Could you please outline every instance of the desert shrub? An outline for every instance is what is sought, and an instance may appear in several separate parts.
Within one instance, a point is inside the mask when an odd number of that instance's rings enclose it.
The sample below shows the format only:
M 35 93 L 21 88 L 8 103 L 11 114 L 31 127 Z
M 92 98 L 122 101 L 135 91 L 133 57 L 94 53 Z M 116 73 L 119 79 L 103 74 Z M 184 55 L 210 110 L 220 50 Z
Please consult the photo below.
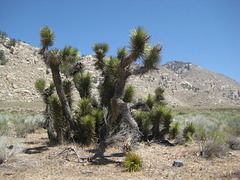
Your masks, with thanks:
M 16 119 L 14 125 L 15 123 L 15 128 L 17 137 L 24 137 L 28 134 L 31 133 L 35 133 L 35 131 L 39 128 L 41 123 L 43 122 L 43 118 L 42 115 L 36 114 L 30 114 L 28 115 L 19 117 L 19 119 Z
M 15 47 L 16 43 L 16 39 L 12 38 L 11 38 L 8 43 L 8 45 L 7 43 L 8 47 L 13 47 L 11 46 Z
M 46 82 L 45 79 L 41 78 L 40 78 L 36 80 L 35 83 L 35 87 L 37 91 L 41 94 L 44 92 L 46 86 Z
M 175 139 L 179 134 L 181 130 L 181 127 L 179 123 L 177 122 L 175 122 L 171 124 L 169 134 L 170 132 L 170 137 L 173 139 Z
M 124 164 L 123 164 L 125 168 L 128 172 L 132 172 L 139 171 L 142 169 L 142 159 L 138 154 L 134 153 L 129 153 L 126 157 L 124 161 Z
M 226 153 L 227 147 L 226 143 L 227 137 L 226 133 L 220 130 L 219 130 L 215 127 L 209 127 L 206 129 L 202 126 L 196 129 L 195 138 L 199 146 L 200 155 L 204 156 L 202 157 L 207 157 L 218 156 L 222 155 Z
M 7 33 L 2 31 L 0 31 L 0 37 L 5 40 L 7 36 Z
M 0 65 L 5 65 L 8 61 L 5 57 L 4 51 L 2 50 L 0 50 Z
M 183 137 L 187 140 L 189 140 L 195 132 L 196 130 L 196 129 L 195 125 L 191 122 L 189 124 L 188 122 L 183 131 Z
M 142 133 L 144 137 L 147 137 L 151 132 L 151 127 L 152 125 L 150 120 L 147 116 L 146 112 L 142 111 L 137 111 L 135 117 L 136 122 L 138 123 L 139 129 Z
M 13 145 L 11 143 L 12 148 L 9 148 L 10 143 L 9 145 L 8 137 L 6 136 L 0 136 L 0 164 L 1 164 L 8 161 L 11 158 L 17 153 L 21 152 L 23 148 L 22 149 L 22 145 L 21 143 L 18 139 L 16 140 L 15 141 Z

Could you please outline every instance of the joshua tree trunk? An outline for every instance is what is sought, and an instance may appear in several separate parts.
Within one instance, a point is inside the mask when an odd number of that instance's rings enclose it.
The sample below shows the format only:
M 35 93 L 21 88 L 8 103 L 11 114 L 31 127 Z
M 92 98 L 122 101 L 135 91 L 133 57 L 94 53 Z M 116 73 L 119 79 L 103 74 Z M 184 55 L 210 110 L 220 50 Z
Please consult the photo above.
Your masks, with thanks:
M 69 123 L 72 130 L 75 130 L 76 128 L 76 124 L 73 116 L 67 99 L 65 94 L 64 93 L 62 82 L 60 74 L 59 65 L 54 63 L 50 63 L 50 66 L 52 73 L 53 80 L 55 85 L 56 89 L 58 95 L 63 108 L 64 115 L 65 115 L 67 120 Z
M 50 139 L 50 143 L 56 143 L 57 141 L 56 136 L 54 132 L 54 128 L 53 123 L 51 117 L 50 106 L 48 103 L 46 106 L 45 114 L 46 118 L 45 122 L 47 130 L 49 141 Z

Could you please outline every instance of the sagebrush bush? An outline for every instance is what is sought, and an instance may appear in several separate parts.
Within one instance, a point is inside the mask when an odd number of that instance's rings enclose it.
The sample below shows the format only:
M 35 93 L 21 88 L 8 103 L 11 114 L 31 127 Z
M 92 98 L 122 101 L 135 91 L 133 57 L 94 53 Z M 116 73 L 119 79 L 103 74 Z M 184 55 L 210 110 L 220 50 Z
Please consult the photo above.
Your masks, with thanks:
M 124 161 L 124 166 L 127 171 L 130 172 L 140 171 L 142 168 L 142 159 L 138 154 L 134 153 L 131 153 L 127 154 L 127 155 Z
M 10 144 L 9 143 L 8 137 L 6 136 L 0 136 L 0 164 L 1 164 L 8 161 L 11 158 L 17 153 L 21 152 L 23 149 L 22 144 L 17 138 L 15 141 L 13 145 L 13 148 L 8 148 Z
M 220 130 L 216 127 L 209 127 L 205 129 L 204 128 L 203 126 L 199 127 L 198 127 L 195 133 L 195 139 L 197 142 L 199 146 L 200 155 L 201 155 L 204 157 L 208 157 L 224 155 L 225 154 L 227 149 L 227 145 L 226 143 L 227 137 L 226 133 Z

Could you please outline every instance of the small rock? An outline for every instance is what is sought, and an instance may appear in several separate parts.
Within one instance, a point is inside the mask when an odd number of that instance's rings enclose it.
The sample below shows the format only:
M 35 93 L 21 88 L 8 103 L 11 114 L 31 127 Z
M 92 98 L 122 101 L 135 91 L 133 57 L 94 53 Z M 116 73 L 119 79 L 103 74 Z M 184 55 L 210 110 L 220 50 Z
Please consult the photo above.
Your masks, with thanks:
M 173 166 L 178 167 L 184 166 L 183 165 L 183 161 L 181 160 L 176 160 L 175 162 L 174 160 Z

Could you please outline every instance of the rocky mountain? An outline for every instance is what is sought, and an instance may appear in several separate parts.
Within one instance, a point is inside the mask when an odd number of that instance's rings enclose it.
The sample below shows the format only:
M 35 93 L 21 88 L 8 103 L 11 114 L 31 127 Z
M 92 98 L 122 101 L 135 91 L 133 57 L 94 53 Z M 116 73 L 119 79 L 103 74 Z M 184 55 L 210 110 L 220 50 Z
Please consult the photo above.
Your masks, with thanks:
M 142 76 L 134 76 L 129 79 L 128 83 L 134 85 L 136 90 L 135 100 L 144 99 L 149 93 L 154 95 L 154 89 L 160 86 L 165 89 L 165 98 L 168 103 L 173 106 L 240 106 L 240 83 L 223 75 L 212 72 L 206 69 L 202 68 L 195 64 L 178 61 L 170 62 L 162 66 L 158 66 L 156 70 L 153 70 Z M 38 53 L 40 48 L 33 47 L 28 44 L 20 42 L 16 43 L 15 47 L 10 48 L 5 46 L 6 42 L 0 41 L 0 50 L 4 51 L 5 58 L 9 61 L 4 65 L 0 65 L 0 104 L 3 102 L 33 102 L 41 101 L 40 95 L 36 91 L 34 87 L 35 80 L 38 78 L 45 78 L 49 83 L 51 80 L 51 73 L 46 73 L 47 69 L 40 55 Z M 96 60 L 94 55 L 87 55 L 87 56 L 80 58 L 85 67 L 85 71 L 92 73 L 94 78 L 94 86 L 93 93 L 96 97 L 99 94 L 96 88 L 101 81 L 100 72 L 95 69 L 93 65 Z M 78 98 L 76 91 L 74 97 Z

